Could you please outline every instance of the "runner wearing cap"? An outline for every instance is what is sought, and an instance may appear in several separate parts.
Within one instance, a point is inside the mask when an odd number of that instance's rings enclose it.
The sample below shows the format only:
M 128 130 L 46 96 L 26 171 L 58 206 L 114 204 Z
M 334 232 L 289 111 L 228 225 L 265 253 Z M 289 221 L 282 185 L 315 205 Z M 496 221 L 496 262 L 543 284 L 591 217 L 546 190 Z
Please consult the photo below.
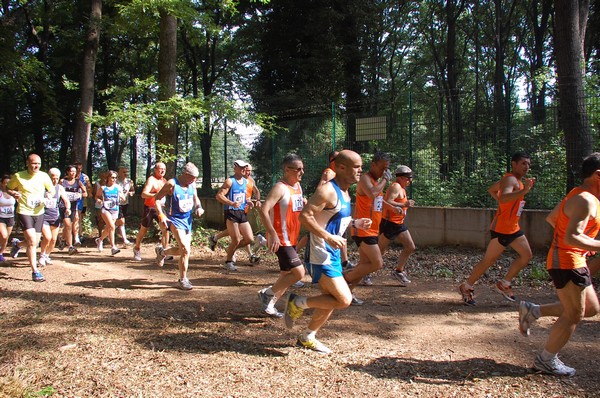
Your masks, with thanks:
M 409 257 L 415 250 L 415 246 L 410 233 L 404 222 L 408 208 L 414 206 L 414 200 L 407 198 L 406 192 L 406 188 L 412 181 L 413 176 L 412 171 L 408 166 L 402 165 L 395 170 L 395 179 L 387 190 L 383 204 L 384 208 L 378 241 L 382 256 L 388 248 L 392 241 L 402 244 L 403 249 L 398 259 L 397 267 L 392 271 L 392 275 L 402 286 L 406 286 L 411 282 L 408 278 L 404 269 Z

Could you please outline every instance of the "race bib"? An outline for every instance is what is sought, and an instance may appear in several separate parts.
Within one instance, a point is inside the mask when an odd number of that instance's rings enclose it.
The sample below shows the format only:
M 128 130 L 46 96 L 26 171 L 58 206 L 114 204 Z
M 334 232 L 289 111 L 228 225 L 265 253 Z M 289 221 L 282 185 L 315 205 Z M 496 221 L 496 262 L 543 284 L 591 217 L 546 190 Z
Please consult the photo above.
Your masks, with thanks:
M 39 197 L 35 198 L 28 198 L 26 202 L 28 207 L 32 208 L 36 208 L 42 204 L 43 203 L 43 199 Z
M 374 197 L 373 206 L 373 210 L 376 212 L 382 212 L 383 204 L 383 196 L 379 196 L 375 198 Z
M 46 208 L 50 208 L 51 209 L 56 208 L 58 203 L 56 198 L 47 198 L 44 200 L 44 204 Z
M 524 209 L 525 203 L 527 203 L 523 200 L 521 201 L 520 201 L 518 210 L 516 214 L 519 218 L 520 217 Z
M 244 201 L 246 197 L 246 194 L 244 193 L 235 193 L 233 196 L 233 201 L 239 203 L 245 202 Z
M 80 200 L 82 197 L 81 193 L 75 192 L 66 192 L 66 197 L 67 195 L 68 200 L 72 202 Z
M 192 198 L 182 199 L 179 200 L 179 209 L 183 212 L 187 212 L 192 210 L 194 205 L 194 203 L 193 196 Z
M 0 214 L 5 215 L 14 215 L 14 206 L 2 206 L 4 207 L 0 207 Z
M 113 200 L 105 200 L 103 203 L 103 207 L 108 210 L 108 209 L 112 209 L 116 207 L 116 202 Z
M 298 194 L 291 195 L 292 209 L 295 213 L 296 212 L 302 211 L 304 202 L 303 199 L 302 195 Z

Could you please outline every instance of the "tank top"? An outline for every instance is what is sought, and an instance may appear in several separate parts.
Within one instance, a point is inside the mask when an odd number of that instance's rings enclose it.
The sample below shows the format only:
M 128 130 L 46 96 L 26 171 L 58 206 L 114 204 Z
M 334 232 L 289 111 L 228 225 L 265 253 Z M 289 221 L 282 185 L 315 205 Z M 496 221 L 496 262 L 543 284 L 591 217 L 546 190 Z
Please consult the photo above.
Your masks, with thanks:
M 60 193 L 61 185 L 56 184 L 55 189 L 55 195 L 51 198 L 47 198 L 44 200 L 45 204 L 45 208 L 44 219 L 46 221 L 52 222 L 56 221 L 59 217 L 59 203 L 63 203 L 60 200 Z
M 192 213 L 194 205 L 195 186 L 192 184 L 185 188 L 181 187 L 177 178 L 174 178 L 175 184 L 173 188 L 173 192 L 170 198 L 169 204 L 169 208 L 167 212 L 167 216 L 177 229 L 182 229 L 187 232 L 191 231 L 192 221 Z
M 324 229 L 331 234 L 341 236 L 343 235 L 351 221 L 351 205 L 350 200 L 345 198 L 335 180 L 331 180 L 328 184 L 332 184 L 336 192 L 338 199 L 336 205 L 332 208 L 325 208 L 320 212 L 315 214 L 315 219 L 319 225 L 324 225 Z M 309 255 L 308 260 L 311 264 L 324 265 L 335 265 L 341 267 L 340 249 L 335 249 L 325 242 L 323 238 L 310 234 L 309 247 Z
M 232 184 L 227 195 L 227 198 L 232 201 L 242 203 L 237 209 L 233 206 L 225 205 L 225 209 L 230 210 L 245 210 L 246 206 L 247 182 L 246 178 L 242 177 L 242 183 L 238 182 L 234 176 L 230 176 Z
M 379 234 L 379 228 L 382 217 L 383 203 L 383 192 L 379 192 L 379 194 L 372 199 L 367 195 L 356 194 L 356 203 L 354 219 L 364 218 L 368 218 L 372 220 L 371 226 L 368 230 L 364 230 L 356 228 L 352 228 L 352 236 L 367 237 L 373 236 L 377 237 Z M 368 175 L 374 186 L 378 182 L 369 174 Z
M 65 178 L 62 182 L 62 185 L 65 190 L 66 195 L 71 203 L 71 206 L 74 210 L 74 206 L 82 197 L 82 190 L 79 184 L 79 180 L 77 179 L 74 180 L 73 183 L 69 183 Z M 64 207 L 63 203 L 60 207 Z
M 383 218 L 393 223 L 398 224 L 403 224 L 407 211 L 407 207 L 401 207 L 401 214 L 386 207 L 385 207 L 383 211 Z M 394 184 L 398 185 L 403 197 L 402 198 L 396 197 L 394 200 L 395 203 L 404 204 L 408 201 L 405 190 L 399 183 L 395 182 L 390 185 L 387 192 L 386 191 L 385 200 L 388 201 L 389 193 L 390 193 L 390 189 Z
M 285 188 L 285 193 L 282 197 L 271 210 L 270 215 L 273 222 L 273 226 L 278 235 L 281 246 L 296 246 L 301 227 L 299 219 L 300 212 L 302 211 L 304 203 L 302 194 L 302 190 L 299 183 L 292 186 L 283 181 L 279 181 L 278 184 L 282 184 Z
M 157 179 L 153 176 L 152 175 L 147 182 L 152 184 L 150 191 L 151 194 L 154 194 L 158 193 L 167 180 L 163 178 L 163 179 L 159 180 Z M 155 202 L 154 195 L 153 197 L 147 198 L 144 199 L 144 205 L 147 207 L 155 207 Z M 152 180 L 150 180 L 151 177 Z
M 519 220 L 525 205 L 524 196 L 520 196 L 520 197 L 512 201 L 504 203 L 499 203 L 498 208 L 490 226 L 490 230 L 503 234 L 512 234 L 518 232 L 520 229 L 519 224 Z M 522 190 L 524 186 L 522 182 L 519 179 L 519 189 Z M 511 173 L 507 173 L 502 177 L 504 178 L 508 176 L 515 176 Z
M 119 194 L 121 190 L 117 184 L 114 184 L 112 187 L 102 186 L 103 196 L 103 208 L 107 210 L 114 211 L 118 211 L 119 207 Z
M 0 218 L 13 218 L 14 216 L 15 206 L 16 202 L 15 198 L 11 196 L 4 192 L 0 191 Z
M 587 250 L 578 248 L 571 246 L 564 242 L 567 227 L 570 219 L 564 213 L 564 206 L 567 201 L 574 196 L 586 191 L 580 187 L 576 187 L 570 191 L 568 195 L 562 200 L 559 206 L 559 213 L 556 222 L 552 243 L 547 258 L 547 269 L 573 269 L 582 268 L 587 266 L 586 259 L 588 252 Z M 594 218 L 590 217 L 584 230 L 584 234 L 595 239 L 600 229 L 600 201 L 593 195 L 595 202 L 597 215 Z
M 247 179 L 246 192 L 246 203 L 250 202 L 252 198 L 253 188 L 254 187 L 253 180 L 249 179 Z M 245 211 L 247 213 L 249 209 L 249 206 L 246 206 Z

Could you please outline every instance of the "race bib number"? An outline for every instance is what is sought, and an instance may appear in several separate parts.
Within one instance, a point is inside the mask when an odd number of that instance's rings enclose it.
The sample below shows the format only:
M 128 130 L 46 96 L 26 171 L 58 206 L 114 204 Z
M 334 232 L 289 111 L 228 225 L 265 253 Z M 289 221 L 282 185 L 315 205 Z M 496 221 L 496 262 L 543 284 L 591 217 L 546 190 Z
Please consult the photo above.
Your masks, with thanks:
M 522 200 L 519 204 L 519 207 L 516 214 L 517 214 L 518 217 L 520 217 L 524 209 L 525 204 L 526 202 Z
M 348 227 L 351 222 L 352 218 L 350 217 L 345 217 L 340 220 L 340 229 L 337 235 L 338 235 L 342 236 Z
M 42 204 L 43 202 L 42 198 L 36 197 L 38 198 L 28 198 L 26 204 L 27 202 L 27 206 L 31 208 L 36 208 Z
M 180 199 L 179 202 L 179 209 L 183 212 L 187 212 L 192 210 L 194 205 L 194 201 L 193 198 L 189 198 L 185 199 Z
M 238 203 L 242 203 L 245 201 L 246 195 L 245 193 L 235 193 L 233 196 L 233 201 Z
M 14 215 L 14 206 L 2 206 L 4 207 L 0 207 L 0 214 L 5 215 Z
M 379 196 L 375 198 L 373 204 L 373 210 L 376 212 L 382 212 L 383 204 L 383 196 Z
M 105 200 L 103 203 L 103 207 L 108 210 L 116 207 L 116 202 L 113 200 Z
M 82 197 L 81 193 L 73 192 L 66 192 L 66 197 L 67 195 L 68 200 L 72 202 L 80 200 Z
M 47 198 L 44 200 L 44 204 L 46 208 L 51 208 L 49 209 L 56 208 L 58 203 L 56 198 Z
M 303 199 L 302 195 L 298 194 L 296 194 L 291 196 L 292 208 L 293 212 L 297 212 L 302 211 L 304 202 Z

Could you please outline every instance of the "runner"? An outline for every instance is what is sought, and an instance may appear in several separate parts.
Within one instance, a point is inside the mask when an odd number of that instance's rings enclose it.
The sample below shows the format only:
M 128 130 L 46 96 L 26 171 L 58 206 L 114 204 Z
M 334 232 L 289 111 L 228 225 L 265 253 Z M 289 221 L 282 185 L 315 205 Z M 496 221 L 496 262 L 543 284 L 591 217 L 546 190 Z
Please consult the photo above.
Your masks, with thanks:
M 169 242 L 169 231 L 167 228 L 163 228 L 163 223 L 160 222 L 155 206 L 155 195 L 157 194 L 167 181 L 164 177 L 166 170 L 166 164 L 159 162 L 155 165 L 153 174 L 147 179 L 142 191 L 141 196 L 144 200 L 144 208 L 139 231 L 136 237 L 136 241 L 133 248 L 134 260 L 141 261 L 141 243 L 148 229 L 152 224 L 153 220 L 156 220 L 162 232 L 161 241 L 161 247 L 166 248 Z
M 374 155 L 368 172 L 362 175 L 356 189 L 356 200 L 354 218 L 358 219 L 367 218 L 373 220 L 369 229 L 351 228 L 352 236 L 359 249 L 359 261 L 356 267 L 350 269 L 343 275 L 352 289 L 366 276 L 382 268 L 383 260 L 378 244 L 379 228 L 382 216 L 383 204 L 383 191 L 388 182 L 392 179 L 389 169 L 390 159 L 388 154 L 378 151 Z M 353 305 L 362 305 L 363 301 L 353 296 Z
M 130 246 L 131 242 L 127 238 L 125 225 L 126 221 L 125 220 L 127 213 L 129 202 L 129 197 L 133 196 L 135 192 L 135 185 L 133 181 L 128 177 L 128 172 L 127 168 L 123 167 L 119 167 L 118 172 L 117 184 L 121 187 L 124 195 L 122 199 L 119 204 L 119 212 L 117 220 L 116 225 L 122 237 L 124 246 Z
M 391 274 L 403 287 L 411 283 L 406 274 L 405 267 L 409 257 L 415 250 L 415 246 L 410 233 L 404 222 L 408 208 L 414 206 L 414 200 L 407 198 L 406 191 L 406 187 L 412 182 L 413 176 L 412 170 L 408 166 L 402 165 L 396 169 L 395 174 L 396 178 L 387 190 L 383 206 L 384 206 L 383 217 L 380 227 L 379 244 L 382 256 L 387 250 L 391 242 L 401 243 L 403 250 L 398 258 L 398 262 Z
M 586 257 L 592 253 L 600 251 L 600 243 L 596 238 L 600 228 L 600 153 L 596 152 L 586 157 L 582 164 L 583 184 L 573 189 L 553 210 L 546 219 L 554 229 L 554 235 L 547 259 L 547 268 L 557 292 L 559 302 L 543 305 L 538 305 L 522 300 L 519 305 L 519 328 L 524 337 L 530 334 L 530 327 L 538 318 L 546 316 L 557 317 L 551 329 L 543 351 L 537 354 L 534 361 L 534 368 L 540 371 L 559 376 L 572 376 L 576 373 L 575 369 L 566 365 L 556 355 L 567 343 L 575 330 L 578 323 L 585 317 L 595 316 L 600 310 L 597 293 L 592 285 L 591 274 L 586 264 Z
M 4 254 L 7 246 L 8 240 L 11 234 L 14 224 L 15 224 L 14 213 L 16 201 L 7 191 L 7 185 L 11 177 L 8 175 L 3 175 L 0 181 L 0 263 L 6 261 Z
M 200 200 L 197 195 L 196 180 L 199 174 L 198 168 L 191 162 L 185 165 L 179 177 L 168 180 L 155 197 L 155 207 L 163 229 L 170 228 L 179 246 L 165 249 L 161 246 L 156 247 L 157 265 L 162 267 L 167 255 L 180 255 L 178 264 L 179 272 L 178 286 L 183 290 L 191 290 L 193 286 L 187 277 L 187 272 L 191 250 L 192 228 L 192 213 L 200 217 L 204 212 Z M 166 214 L 163 209 L 164 199 L 168 194 L 169 198 L 169 205 Z
M 235 253 L 237 249 L 249 244 L 254 244 L 254 239 L 252 229 L 247 219 L 247 215 L 245 211 L 247 205 L 247 180 L 244 176 L 244 170 L 248 164 L 242 160 L 236 160 L 234 163 L 234 174 L 226 179 L 216 195 L 216 199 L 220 202 L 224 204 L 227 229 L 231 241 L 227 249 L 227 256 L 224 268 L 229 271 L 236 272 L 237 268 L 235 265 Z
M 63 239 L 68 247 L 68 252 L 70 256 L 78 252 L 74 246 L 75 241 L 79 240 L 79 214 L 78 210 L 79 201 L 83 198 L 87 197 L 87 190 L 81 178 L 77 178 L 77 167 L 74 165 L 69 165 L 65 170 L 65 176 L 63 179 L 61 184 L 70 202 L 70 207 L 71 211 L 67 212 L 64 211 L 65 205 L 59 204 L 59 206 L 62 210 L 63 222 Z
M 296 345 L 329 355 L 332 351 L 316 338 L 316 334 L 329 318 L 335 309 L 343 309 L 351 304 L 352 294 L 348 285 L 343 276 L 339 250 L 346 244 L 346 239 L 341 236 L 351 222 L 356 228 L 369 229 L 371 225 L 371 219 L 351 220 L 351 204 L 348 188 L 360 180 L 362 161 L 360 155 L 353 151 L 342 150 L 335 161 L 337 176 L 329 182 L 318 186 L 313 196 L 309 199 L 300 216 L 301 224 L 310 231 L 310 266 L 317 279 L 321 294 L 317 296 L 307 297 L 290 293 L 287 300 L 285 323 L 288 328 L 292 328 L 295 322 L 303 313 L 305 309 L 314 308 L 314 313 L 306 331 L 298 336 Z
M 38 262 L 41 268 L 52 263 L 50 255 L 53 250 L 58 238 L 59 230 L 63 217 L 68 219 L 71 213 L 76 213 L 77 200 L 72 201 L 65 189 L 59 182 L 61 174 L 59 169 L 55 168 L 51 168 L 48 172 L 55 190 L 54 195 L 50 198 L 45 199 L 45 209 L 42 230 L 42 237 L 40 245 L 41 248 Z M 75 167 L 73 167 L 73 177 L 75 174 Z
M 270 192 L 260 210 L 260 215 L 267 234 L 267 248 L 278 256 L 280 271 L 278 279 L 272 286 L 262 289 L 258 293 L 264 312 L 271 316 L 280 318 L 284 315 L 275 308 L 275 303 L 281 298 L 288 288 L 303 278 L 304 274 L 304 268 L 295 248 L 300 230 L 299 216 L 305 204 L 300 183 L 305 170 L 302 159 L 297 154 L 288 154 L 283 160 L 283 178 L 278 181 Z
M 535 178 L 524 178 L 530 168 L 530 156 L 524 153 L 519 152 L 514 154 L 511 160 L 511 171 L 503 176 L 499 183 L 493 184 L 489 191 L 499 202 L 498 209 L 490 227 L 491 240 L 488 245 L 484 258 L 476 264 L 467 280 L 460 285 L 458 289 L 465 305 L 473 306 L 477 304 L 474 299 L 474 285 L 479 279 L 496 261 L 508 245 L 515 250 L 519 255 L 512 263 L 504 278 L 495 284 L 495 288 L 503 297 L 512 302 L 516 300 L 512 290 L 511 283 L 513 279 L 528 263 L 533 256 L 527 239 L 519 226 L 519 220 L 525 204 L 524 196 L 534 187 Z M 494 196 L 494 189 L 498 190 Z
M 111 255 L 115 255 L 120 252 L 115 243 L 115 222 L 119 213 L 119 202 L 123 199 L 124 195 L 120 186 L 116 184 L 117 174 L 115 171 L 109 170 L 107 178 L 105 182 L 96 193 L 96 203 L 101 206 L 101 217 L 103 218 L 105 226 L 100 237 L 96 239 L 96 244 L 99 252 L 103 251 L 103 240 L 108 236 L 111 247 Z
M 50 178 L 47 173 L 40 171 L 41 163 L 41 158 L 36 154 L 30 154 L 27 158 L 27 170 L 15 173 L 11 178 L 7 185 L 8 189 L 7 193 L 12 196 L 17 200 L 17 216 L 21 225 L 25 239 L 28 261 L 32 271 L 32 280 L 35 282 L 42 282 L 46 280 L 38 269 L 37 264 L 36 251 L 41 233 L 43 223 L 44 205 L 44 199 L 52 196 L 51 192 L 54 192 L 54 187 Z M 18 239 L 12 247 L 17 250 L 12 257 L 16 257 L 20 248 Z
M 82 228 L 83 224 L 83 218 L 86 213 L 87 208 L 86 203 L 86 198 L 82 197 L 77 204 L 77 216 L 74 220 L 74 245 L 77 246 L 81 245 Z M 77 171 L 76 177 L 84 184 L 88 197 L 93 196 L 89 194 L 92 193 L 92 186 L 91 182 L 89 178 L 86 174 L 82 172 L 83 167 L 82 163 L 77 161 L 73 163 L 75 164 Z

